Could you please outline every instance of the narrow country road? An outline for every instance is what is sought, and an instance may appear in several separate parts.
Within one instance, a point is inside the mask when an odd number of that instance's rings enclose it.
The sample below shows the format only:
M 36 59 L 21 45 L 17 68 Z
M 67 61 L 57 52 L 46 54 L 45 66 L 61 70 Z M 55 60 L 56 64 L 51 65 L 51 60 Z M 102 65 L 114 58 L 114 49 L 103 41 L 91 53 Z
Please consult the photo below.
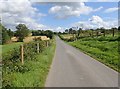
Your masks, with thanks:
M 52 65 L 48 76 L 46 82 L 45 87 L 118 87 L 118 73 L 115 71 L 109 68 L 103 64 L 99 62 L 87 55 L 81 52 L 77 49 L 71 46 L 70 46 L 64 42 L 58 37 L 56 37 L 56 50 Z

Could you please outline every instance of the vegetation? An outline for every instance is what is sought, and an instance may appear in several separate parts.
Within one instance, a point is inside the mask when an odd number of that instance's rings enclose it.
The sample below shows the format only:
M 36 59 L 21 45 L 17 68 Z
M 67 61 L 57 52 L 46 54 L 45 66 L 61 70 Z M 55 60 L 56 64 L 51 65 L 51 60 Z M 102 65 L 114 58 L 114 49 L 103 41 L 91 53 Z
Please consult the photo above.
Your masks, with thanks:
M 23 40 L 26 37 L 30 35 L 31 30 L 29 30 L 25 24 L 18 24 L 16 27 L 17 30 L 15 31 L 11 31 L 11 29 L 9 29 L 5 28 L 1 23 L 0 25 L 0 33 L 3 35 L 0 35 L 2 39 L 0 39 L 0 42 L 2 42 L 0 46 L 2 49 L 2 53 L 0 52 L 0 56 L 2 55 L 2 65 L 3 63 L 2 70 L 3 68 L 2 72 L 3 76 L 2 82 L 2 86 L 6 88 L 7 87 L 43 87 L 45 83 L 46 77 L 47 76 L 54 53 L 55 49 L 55 41 L 53 37 L 53 32 L 49 30 L 43 31 L 45 30 L 36 30 L 32 31 L 33 36 L 46 36 L 50 38 L 50 40 L 48 41 L 43 41 L 40 39 L 34 39 L 34 41 L 28 43 L 24 43 Z M 21 63 L 21 58 L 20 45 L 23 44 L 24 52 L 24 64 Z M 19 42 L 11 42 L 11 38 L 15 36 L 16 38 L 17 36 Z M 39 42 L 39 53 L 37 49 L 37 46 Z M 11 43 L 12 44 L 7 44 L 7 43 Z
M 24 24 L 18 24 L 16 27 L 17 30 L 15 31 L 11 31 L 11 29 L 8 29 L 1 24 L 0 25 L 0 30 L 1 36 L 0 34 L 1 39 L 0 40 L 0 44 L 3 44 L 12 43 L 11 38 L 15 36 L 16 37 L 18 38 L 18 42 L 23 42 L 23 39 L 28 36 L 32 34 L 32 36 L 46 36 L 50 38 L 51 40 L 53 37 L 54 33 L 53 32 L 49 30 L 44 30 L 46 31 L 42 30 L 32 30 L 28 29 L 28 27 Z
M 104 28 L 98 28 L 94 30 L 92 29 L 86 30 L 82 30 L 80 27 L 79 30 L 76 30 L 76 33 L 72 33 L 72 29 L 70 28 L 68 31 L 67 30 L 61 34 L 59 34 L 60 38 L 65 41 L 66 41 L 71 45 L 79 49 L 85 53 L 91 56 L 101 62 L 116 70 L 120 72 L 118 67 L 119 65 L 118 57 L 119 53 L 117 52 L 119 52 L 118 47 L 118 42 L 120 39 L 119 35 L 118 37 L 118 32 L 117 28 L 106 29 Z M 67 31 L 68 33 L 66 33 Z
M 10 41 L 10 37 L 8 33 L 8 31 L 1 23 L 0 26 L 0 31 L 2 34 L 2 38 L 1 36 L 2 40 L 1 38 L 2 44 L 3 44 L 11 42 Z M 0 41 L 0 43 L 1 43 L 1 42 Z
M 46 36 L 50 38 L 51 40 L 53 38 L 53 34 L 55 34 L 51 31 L 49 30 L 43 31 L 45 30 L 33 30 L 32 33 L 33 36 Z
M 3 50 L 2 49 L 2 54 L 6 53 L 10 50 L 14 50 L 14 48 L 18 48 L 22 43 L 23 42 L 16 42 L 18 43 L 13 43 L 9 44 L 1 45 Z
M 5 28 L 0 22 L 0 31 L 1 35 L 0 33 L 1 40 L 0 38 L 0 44 L 4 44 L 12 42 L 11 41 L 11 39 L 10 41 L 11 37 L 15 36 L 14 35 L 14 32 L 10 30 L 12 29 L 9 29 Z
M 69 42 L 69 44 L 75 47 L 80 49 L 82 51 L 96 59 L 101 62 L 114 69 L 117 71 L 119 71 L 118 68 L 119 64 L 118 57 L 118 42 L 119 38 L 116 34 L 113 38 L 111 35 L 106 35 L 106 37 L 102 36 L 94 38 L 90 37 L 88 37 L 82 38 L 76 41 Z M 64 37 L 64 35 L 61 36 Z
M 30 32 L 29 33 L 29 29 L 27 28 L 25 24 L 20 24 L 16 26 L 17 32 L 16 30 L 15 36 L 18 37 L 20 42 L 23 42 L 23 39 L 28 36 Z
M 24 59 L 25 64 L 23 65 L 21 64 L 21 60 L 19 47 L 16 43 L 15 48 L 9 51 L 4 51 L 3 58 L 2 57 L 3 61 L 3 71 L 2 69 L 3 75 L 3 79 L 2 84 L 3 82 L 3 87 L 31 87 L 29 86 L 33 87 L 44 86 L 45 81 L 47 73 L 48 73 L 49 67 L 51 63 L 54 52 L 55 46 L 54 42 L 51 40 L 49 44 L 49 46 L 50 47 L 46 48 L 46 44 L 45 41 L 37 41 L 29 43 L 25 43 L 24 46 Z M 40 48 L 40 54 L 37 53 L 36 47 L 36 43 L 40 42 L 38 43 L 40 43 L 39 50 Z M 27 76 L 28 76 L 29 76 L 28 78 Z M 26 76 L 27 78 L 26 80 Z
M 44 87 L 46 78 L 48 74 L 50 68 L 50 64 L 51 64 L 55 49 L 55 45 L 53 45 L 51 46 L 46 49 L 40 54 L 36 56 L 36 60 L 27 61 L 25 65 L 25 67 L 26 65 L 28 69 L 29 67 L 29 71 L 24 73 L 20 73 L 18 72 L 13 74 L 14 78 L 14 81 L 13 79 L 12 83 L 14 86 L 15 87 L 21 86 L 22 87 Z
M 71 28 L 68 30 L 69 29 L 64 30 L 66 31 L 61 34 L 66 34 L 73 35 L 73 38 L 77 38 L 77 39 L 87 37 L 93 37 L 104 36 L 104 37 L 109 34 L 114 37 L 114 36 L 118 31 L 118 29 L 116 28 L 106 29 L 102 27 L 100 28 L 94 29 L 90 29 L 84 30 L 81 28 L 77 28 L 77 30 L 73 29 L 75 28 Z M 74 40 L 75 40 L 76 39 L 74 39 Z

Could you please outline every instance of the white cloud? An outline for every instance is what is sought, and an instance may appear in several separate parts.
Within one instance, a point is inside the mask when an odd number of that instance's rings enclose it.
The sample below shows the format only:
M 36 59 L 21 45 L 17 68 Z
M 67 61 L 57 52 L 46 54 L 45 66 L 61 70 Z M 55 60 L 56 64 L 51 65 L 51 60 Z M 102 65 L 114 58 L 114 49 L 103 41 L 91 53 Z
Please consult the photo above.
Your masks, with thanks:
M 85 3 L 82 2 L 78 3 L 67 3 L 61 4 L 63 3 L 57 4 L 54 6 L 50 8 L 49 12 L 50 14 L 54 14 L 56 18 L 62 19 L 67 18 L 72 16 L 76 16 L 77 17 L 83 14 L 86 15 L 90 14 L 89 13 L 101 10 L 103 7 L 100 7 L 96 9 L 94 9 L 91 7 L 85 5 Z
M 112 20 L 112 23 L 111 20 L 103 20 L 101 17 L 97 16 L 92 16 L 89 20 L 85 21 L 80 21 L 73 24 L 71 25 L 73 26 L 82 27 L 80 28 L 87 29 L 94 29 L 103 27 L 107 29 L 114 27 L 118 27 L 118 23 L 117 19 Z
M 98 16 L 93 16 L 88 20 L 90 21 L 94 24 L 100 24 L 104 22 L 102 18 Z
M 0 14 L 2 17 L 2 21 L 3 25 L 4 25 L 8 28 L 10 28 L 14 30 L 15 30 L 15 26 L 20 23 L 24 23 L 25 24 L 31 29 L 44 29 L 46 26 L 42 24 L 39 24 L 37 21 L 41 19 L 34 19 L 38 17 L 39 18 L 43 17 L 41 16 L 46 16 L 45 14 L 39 13 L 38 9 L 33 7 L 32 8 L 32 3 L 28 0 L 20 0 L 18 1 L 14 0 L 8 1 L 10 0 L 6 1 L 2 0 L 0 3 L 1 9 Z
M 110 13 L 116 11 L 118 11 L 118 7 L 112 7 L 114 8 L 109 8 L 104 11 L 106 13 Z
M 61 8 L 60 6 L 55 6 L 51 8 L 49 12 L 51 13 L 55 13 L 59 11 Z
M 63 32 L 65 29 L 62 27 L 58 27 L 54 30 L 57 32 L 60 32 L 58 31 Z
M 98 8 L 93 11 L 98 11 L 104 8 L 102 6 Z

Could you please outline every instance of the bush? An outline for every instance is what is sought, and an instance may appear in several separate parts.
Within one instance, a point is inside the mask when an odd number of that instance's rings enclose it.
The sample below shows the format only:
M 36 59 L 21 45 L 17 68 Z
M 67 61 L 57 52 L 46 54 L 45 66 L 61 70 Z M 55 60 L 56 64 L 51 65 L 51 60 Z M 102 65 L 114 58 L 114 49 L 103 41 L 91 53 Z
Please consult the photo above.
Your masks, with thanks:
M 36 60 L 37 48 L 36 44 L 37 45 L 38 42 L 40 44 L 39 47 L 41 53 L 45 48 L 46 44 L 45 41 L 34 41 L 36 42 L 32 42 L 23 44 L 24 50 L 24 60 L 25 64 L 23 66 L 21 62 L 20 51 L 20 47 L 15 48 L 4 54 L 3 55 L 3 59 L 2 57 L 3 62 L 3 66 L 2 69 L 3 67 L 2 73 L 3 71 L 3 82 L 2 80 L 4 87 L 7 86 L 12 86 L 12 84 L 10 84 L 10 81 L 13 79 L 9 78 L 9 77 L 11 73 L 16 72 L 24 73 L 29 71 L 30 70 L 28 66 L 26 66 L 26 61 L 32 60 Z

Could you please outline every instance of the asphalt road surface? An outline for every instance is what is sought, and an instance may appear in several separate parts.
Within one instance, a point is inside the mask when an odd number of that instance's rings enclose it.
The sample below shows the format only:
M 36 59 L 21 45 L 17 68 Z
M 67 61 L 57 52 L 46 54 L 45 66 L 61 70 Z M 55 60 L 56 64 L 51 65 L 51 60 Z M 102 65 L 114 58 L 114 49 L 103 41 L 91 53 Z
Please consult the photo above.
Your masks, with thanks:
M 46 81 L 45 87 L 118 87 L 118 73 L 110 68 L 101 63 L 87 55 L 81 52 L 77 49 L 71 46 L 70 46 L 64 42 L 58 37 L 56 37 L 56 50 L 54 58 L 52 63 L 51 68 Z

